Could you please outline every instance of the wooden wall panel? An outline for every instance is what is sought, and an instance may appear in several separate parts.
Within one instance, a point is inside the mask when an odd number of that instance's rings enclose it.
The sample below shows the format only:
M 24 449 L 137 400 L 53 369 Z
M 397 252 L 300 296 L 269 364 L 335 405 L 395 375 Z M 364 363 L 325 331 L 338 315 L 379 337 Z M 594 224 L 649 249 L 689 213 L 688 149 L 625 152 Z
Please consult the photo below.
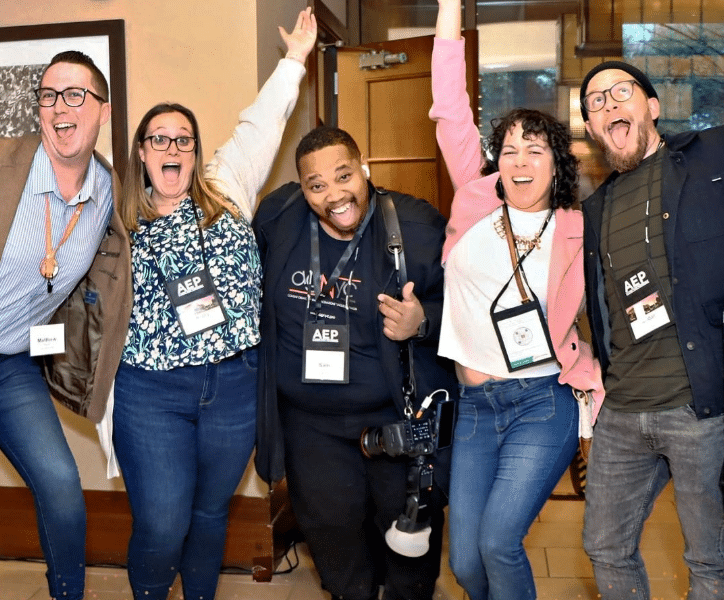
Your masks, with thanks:
M 270 581 L 273 570 L 284 554 L 289 536 L 295 525 L 285 485 L 281 484 L 272 494 L 264 498 L 241 496 L 234 496 L 231 504 L 228 534 L 223 566 L 252 569 L 256 581 Z M 125 566 L 132 521 L 126 493 L 86 490 L 87 530 L 86 557 L 88 564 L 97 564 Z M 28 488 L 2 487 L 0 491 L 0 558 L 42 559 L 32 498 Z

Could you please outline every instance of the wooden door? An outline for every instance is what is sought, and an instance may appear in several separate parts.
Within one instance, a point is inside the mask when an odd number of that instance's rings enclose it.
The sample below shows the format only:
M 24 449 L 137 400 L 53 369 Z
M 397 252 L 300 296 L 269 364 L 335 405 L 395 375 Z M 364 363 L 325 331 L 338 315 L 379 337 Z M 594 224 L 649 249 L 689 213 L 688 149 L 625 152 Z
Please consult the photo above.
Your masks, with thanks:
M 433 35 L 394 41 L 370 44 L 365 47 L 337 49 L 337 104 L 338 126 L 351 134 L 358 144 L 370 167 L 372 182 L 377 186 L 410 194 L 428 200 L 448 218 L 453 192 L 444 162 L 436 143 L 434 123 L 427 116 L 432 103 L 430 71 Z M 407 63 L 393 64 L 388 68 L 366 69 L 360 68 L 360 57 L 371 52 L 406 53 Z M 477 31 L 464 32 L 466 39 L 466 58 L 468 69 L 468 90 L 478 90 Z M 477 119 L 477 93 L 473 93 L 471 101 L 473 112 Z

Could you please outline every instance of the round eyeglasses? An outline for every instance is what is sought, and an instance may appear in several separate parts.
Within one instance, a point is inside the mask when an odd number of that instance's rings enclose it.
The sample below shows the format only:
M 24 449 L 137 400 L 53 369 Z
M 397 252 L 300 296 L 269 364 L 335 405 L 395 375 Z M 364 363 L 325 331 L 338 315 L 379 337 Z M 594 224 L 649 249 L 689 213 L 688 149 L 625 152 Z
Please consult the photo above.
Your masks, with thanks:
M 612 99 L 617 102 L 626 102 L 633 96 L 634 84 L 641 85 L 635 80 L 627 80 L 618 82 L 606 90 L 593 92 L 584 97 L 583 105 L 588 112 L 597 112 L 604 108 L 606 101 L 606 92 L 608 92 Z
M 142 143 L 149 139 L 150 141 L 152 149 L 158 151 L 166 151 L 170 146 L 171 142 L 175 143 L 178 150 L 182 152 L 192 152 L 196 146 L 196 138 L 189 136 L 181 136 L 174 138 L 163 135 L 151 135 L 143 138 Z
M 53 107 L 57 100 L 58 96 L 62 96 L 66 105 L 70 107 L 78 107 L 84 104 L 86 94 L 90 94 L 102 103 L 107 101 L 97 94 L 86 88 L 70 87 L 60 91 L 50 88 L 39 88 L 34 90 L 38 104 L 42 107 Z

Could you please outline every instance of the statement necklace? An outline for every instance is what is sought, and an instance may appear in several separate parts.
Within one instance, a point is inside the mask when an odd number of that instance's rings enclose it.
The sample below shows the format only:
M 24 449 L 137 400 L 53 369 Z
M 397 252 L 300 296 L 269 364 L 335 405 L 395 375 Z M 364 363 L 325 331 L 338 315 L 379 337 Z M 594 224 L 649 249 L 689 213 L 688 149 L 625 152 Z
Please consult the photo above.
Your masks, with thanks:
M 517 251 L 522 254 L 536 249 L 540 250 L 542 230 L 533 236 L 522 236 L 514 234 L 513 235 L 514 240 Z M 495 230 L 501 239 L 505 239 L 506 237 L 504 222 L 502 214 L 493 224 Z

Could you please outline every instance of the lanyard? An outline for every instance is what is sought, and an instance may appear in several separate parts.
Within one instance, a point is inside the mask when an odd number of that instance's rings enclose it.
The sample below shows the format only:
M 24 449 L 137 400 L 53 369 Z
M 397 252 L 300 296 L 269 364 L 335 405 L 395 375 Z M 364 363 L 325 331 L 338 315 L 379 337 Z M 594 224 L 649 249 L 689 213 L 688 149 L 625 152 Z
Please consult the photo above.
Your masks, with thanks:
M 57 274 L 59 269 L 58 263 L 55 257 L 58 250 L 69 238 L 79 219 L 85 203 L 79 203 L 66 227 L 62 237 L 57 246 L 53 250 L 52 245 L 52 230 L 50 206 L 49 194 L 46 194 L 45 199 L 46 218 L 45 221 L 45 255 L 40 265 L 40 272 L 47 281 L 47 291 L 50 295 L 53 289 L 52 280 Z
M 200 247 L 205 270 L 209 272 L 206 255 L 205 248 L 204 237 L 202 232 L 201 223 L 199 217 L 197 204 L 191 199 L 193 204 L 195 221 L 196 221 Z
M 197 229 L 203 264 L 206 271 L 209 272 L 206 256 L 204 238 L 198 212 L 198 208 L 195 202 L 191 199 L 194 210 L 194 217 L 197 225 Z M 162 281 L 168 281 L 164 275 L 158 262 L 158 258 L 152 244 L 146 238 L 146 243 L 154 260 L 153 263 L 160 276 Z
M 514 238 L 508 210 L 507 204 L 503 204 L 503 220 L 505 232 L 511 253 L 511 260 L 513 264 L 513 272 L 491 305 L 491 312 L 496 307 L 499 300 L 507 288 L 514 277 L 516 278 L 523 303 L 531 301 L 526 294 L 520 278 L 522 276 L 534 299 L 538 300 L 526 278 L 522 263 L 533 250 L 536 245 L 532 245 L 521 257 L 514 242 Z M 541 238 L 553 214 L 553 210 L 551 208 L 541 228 L 536 236 L 537 240 Z
M 375 195 L 371 197 L 367 213 L 361 224 L 357 229 L 353 237 L 349 242 L 323 289 L 321 283 L 321 266 L 319 236 L 319 219 L 315 214 L 310 212 L 309 218 L 311 243 L 310 264 L 312 275 L 314 291 L 315 316 L 321 311 L 321 297 L 327 295 L 334 285 L 351 258 L 357 247 L 375 209 L 376 203 Z
M 170 280 L 165 278 L 151 243 L 146 240 L 154 260 L 152 262 L 164 286 L 171 305 L 175 312 L 177 320 L 183 334 L 187 339 L 197 334 L 228 322 L 228 318 L 208 268 L 203 235 L 197 206 L 191 198 L 204 267 L 203 269 L 194 269 L 192 273 Z

